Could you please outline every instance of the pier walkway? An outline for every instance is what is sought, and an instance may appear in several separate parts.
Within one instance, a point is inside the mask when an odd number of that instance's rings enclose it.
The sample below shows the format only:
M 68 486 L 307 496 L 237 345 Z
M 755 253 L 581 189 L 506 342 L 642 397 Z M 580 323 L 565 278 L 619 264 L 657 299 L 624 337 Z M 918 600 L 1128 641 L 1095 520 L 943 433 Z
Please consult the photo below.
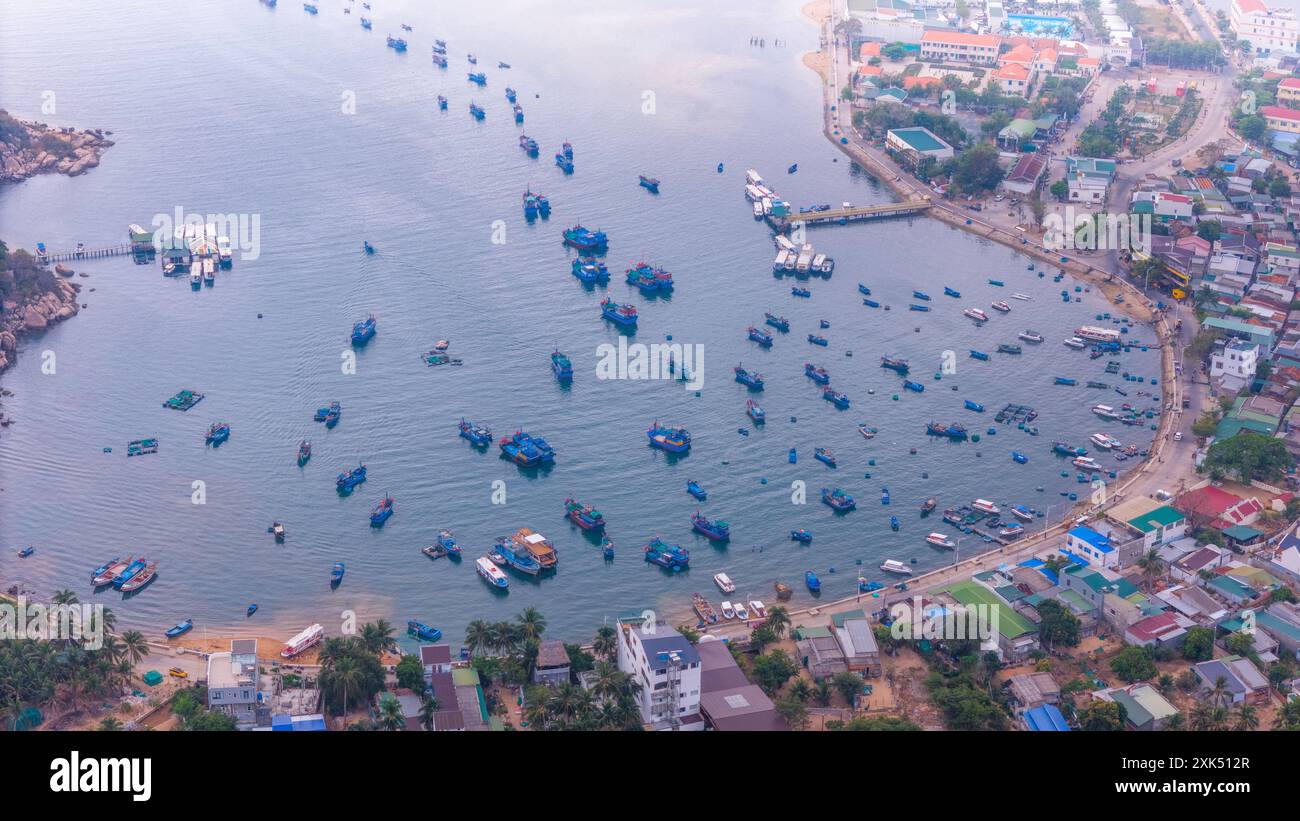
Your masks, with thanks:
M 91 249 L 80 249 L 71 251 L 38 253 L 36 255 L 37 259 L 47 264 L 78 260 L 103 258 L 134 254 L 137 250 L 136 246 L 131 243 L 123 243 L 116 245 Z
M 932 207 L 929 198 L 919 200 L 915 199 L 899 202 L 835 209 L 813 212 L 807 212 L 780 217 L 770 215 L 766 218 L 770 226 L 778 232 L 783 232 L 792 225 L 801 223 L 807 225 L 830 224 L 844 224 L 851 221 L 855 221 L 897 216 L 907 216 L 922 213 Z

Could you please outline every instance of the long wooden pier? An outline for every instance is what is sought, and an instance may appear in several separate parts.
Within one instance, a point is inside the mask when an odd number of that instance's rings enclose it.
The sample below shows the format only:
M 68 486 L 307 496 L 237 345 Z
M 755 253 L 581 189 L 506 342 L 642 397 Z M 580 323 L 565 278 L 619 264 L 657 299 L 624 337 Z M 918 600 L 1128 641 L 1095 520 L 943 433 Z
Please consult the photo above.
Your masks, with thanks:
M 48 252 L 44 254 L 36 253 L 38 260 L 50 264 L 54 263 L 87 259 L 94 259 L 134 254 L 137 250 L 136 246 L 131 243 L 123 243 L 117 245 L 92 249 L 85 249 L 62 252 Z
M 833 209 L 815 212 L 808 212 L 779 217 L 769 215 L 766 219 L 771 227 L 778 232 L 783 232 L 792 225 L 800 223 L 807 225 L 832 224 L 844 224 L 848 222 L 898 216 L 908 216 L 925 212 L 931 207 L 931 201 L 927 200 L 910 200 L 901 202 Z

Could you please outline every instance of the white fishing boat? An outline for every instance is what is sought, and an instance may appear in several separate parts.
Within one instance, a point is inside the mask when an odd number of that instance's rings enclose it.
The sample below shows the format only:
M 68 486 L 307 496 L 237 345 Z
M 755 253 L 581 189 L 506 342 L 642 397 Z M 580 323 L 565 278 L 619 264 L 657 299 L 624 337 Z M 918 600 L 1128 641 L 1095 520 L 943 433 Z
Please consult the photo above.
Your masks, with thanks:
M 304 652 L 322 641 L 324 637 L 323 627 L 319 624 L 313 624 L 289 640 L 283 648 L 280 654 L 283 658 L 292 658 Z
M 1091 409 L 1094 414 L 1104 419 L 1117 420 L 1122 417 L 1110 406 L 1099 404 Z
M 784 269 L 785 262 L 789 252 L 785 250 L 779 250 L 776 254 L 773 264 L 773 271 L 780 271 Z
M 763 179 L 757 171 L 751 168 L 746 171 L 746 182 L 750 185 L 760 185 L 763 183 Z
M 995 301 L 990 304 L 994 309 L 1004 313 L 1010 312 L 1011 308 L 1005 301 Z
M 1088 341 L 1099 342 L 1120 342 L 1121 335 L 1119 331 L 1112 329 L 1101 328 L 1093 326 L 1082 326 L 1076 329 L 1076 336 Z
M 983 499 L 976 499 L 972 504 L 972 508 L 979 511 L 990 514 L 995 514 L 1000 512 L 1000 508 L 991 501 Z
M 753 215 L 756 220 L 761 220 L 764 215 L 764 210 L 762 202 L 756 200 L 753 204 Z
M 741 620 L 747 620 L 749 617 L 749 613 L 743 602 L 738 601 L 733 604 L 736 613 L 736 617 Z
M 812 269 L 820 271 L 822 268 L 827 257 L 824 253 L 816 253 L 812 260 L 811 265 Z
M 1064 341 L 1064 344 L 1068 347 L 1076 349 L 1082 349 L 1087 347 L 1087 342 L 1079 337 L 1073 337 Z
M 721 591 L 728 594 L 735 592 L 736 586 L 725 572 L 719 572 L 713 576 L 714 582 Z
M 764 603 L 759 600 L 752 600 L 748 602 L 749 609 L 754 618 L 765 619 L 767 616 L 767 612 Z
M 734 619 L 736 616 L 736 612 L 731 602 L 729 601 L 723 601 L 721 604 L 722 615 L 724 619 Z
M 476 568 L 478 575 L 494 587 L 500 589 L 504 589 L 508 587 L 508 579 L 502 570 L 488 556 L 481 556 L 476 561 Z
M 951 548 L 955 547 L 955 542 L 949 537 L 943 533 L 933 532 L 926 537 L 926 541 L 930 544 L 938 547 L 947 548 Z
M 1072 460 L 1072 464 L 1078 469 L 1091 472 L 1100 472 L 1104 469 L 1090 457 L 1079 456 Z
M 761 200 L 763 195 L 761 191 L 756 187 L 752 185 L 748 185 L 745 190 L 746 197 L 752 202 L 756 202 Z
M 1033 300 L 1031 296 L 1021 293 L 1013 293 L 1011 298 L 1024 301 L 1028 301 Z
M 1106 450 L 1110 450 L 1121 445 L 1120 441 L 1104 433 L 1099 432 L 1092 435 L 1090 439 L 1095 445 Z
M 881 571 L 902 575 L 912 575 L 911 567 L 907 564 L 898 560 L 886 559 L 880 566 Z
M 963 311 L 963 315 L 977 322 L 986 322 L 988 318 L 987 314 L 982 310 L 977 308 L 968 308 Z
M 1029 329 L 1018 333 L 1018 338 L 1024 341 L 1037 344 L 1043 342 L 1044 340 L 1043 336 L 1037 332 Z
M 796 271 L 803 272 L 809 271 L 814 252 L 813 246 L 809 244 L 804 244 L 800 250 L 796 264 Z

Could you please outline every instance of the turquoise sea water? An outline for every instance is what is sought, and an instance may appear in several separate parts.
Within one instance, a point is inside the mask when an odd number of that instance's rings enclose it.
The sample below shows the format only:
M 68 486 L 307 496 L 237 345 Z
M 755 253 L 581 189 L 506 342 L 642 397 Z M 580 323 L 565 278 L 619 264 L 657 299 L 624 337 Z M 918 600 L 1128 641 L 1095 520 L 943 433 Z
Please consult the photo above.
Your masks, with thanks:
M 312 18 L 297 4 L 198 0 L 181 5 L 128 0 L 92 13 L 75 2 L 0 3 L 0 106 L 19 116 L 114 131 L 101 167 L 79 178 L 41 177 L 0 192 L 0 225 L 11 246 L 107 244 L 173 210 L 258 215 L 261 250 L 200 292 L 125 258 L 77 264 L 85 311 L 26 344 L 0 384 L 16 392 L 4 405 L 19 423 L 0 433 L 0 577 L 6 586 L 86 591 L 89 571 L 113 554 L 144 553 L 161 563 L 158 580 L 132 599 L 101 593 L 123 623 L 156 631 L 188 616 L 212 631 L 242 626 L 245 605 L 260 603 L 251 631 L 289 635 L 316 620 L 333 632 L 341 614 L 427 621 L 458 639 L 466 622 L 540 607 L 557 637 L 584 638 L 609 615 L 649 607 L 684 616 L 692 590 L 714 596 L 710 575 L 725 569 L 746 597 L 771 599 L 775 579 L 797 587 L 795 605 L 808 604 L 799 576 L 817 569 L 826 599 L 851 594 L 860 562 L 870 578 L 884 558 L 915 559 L 920 570 L 952 560 L 922 541 L 940 521 L 918 519 L 920 501 L 935 495 L 943 508 L 981 497 L 1065 510 L 1060 491 L 1081 489 L 1049 453 L 1053 439 L 1083 440 L 1101 425 L 1087 408 L 1124 401 L 1111 392 L 1052 386 L 1054 375 L 1118 381 L 1060 341 L 1107 307 L 1094 293 L 1072 303 L 1014 252 L 924 218 L 810 229 L 810 240 L 839 263 L 831 280 L 811 279 L 812 299 L 798 300 L 771 274 L 772 243 L 742 195 L 745 168 L 757 168 L 793 204 L 887 202 L 888 194 L 821 137 L 817 78 L 799 59 L 818 39 L 796 3 L 765 1 L 730 9 L 684 3 L 501 2 L 491 13 L 412 2 L 372 2 L 373 32 L 331 0 Z M 640 306 L 638 341 L 703 345 L 705 385 L 698 396 L 671 382 L 596 379 L 597 347 L 619 337 L 598 315 L 601 295 L 574 280 L 559 231 L 577 221 L 610 233 L 610 296 Z M 559 573 L 538 583 L 513 574 L 509 594 L 497 597 L 474 575 L 473 558 L 521 526 L 550 536 L 560 553 Z M 559 451 L 554 469 L 532 476 L 456 437 L 461 415 L 505 434 L 523 426 Z M 981 432 L 1008 401 L 1037 406 L 1039 437 L 1005 426 L 976 446 L 926 438 L 925 422 L 958 420 Z M 562 515 L 568 495 L 601 509 L 619 552 L 612 563 Z M 678 286 L 670 299 L 645 300 L 621 275 L 641 258 L 672 270 Z M 731 369 L 739 362 L 764 373 L 767 426 L 753 431 Z M 643 562 L 639 547 L 656 535 L 691 549 L 691 571 L 674 578 Z M 644 430 L 655 418 L 690 428 L 692 453 L 674 461 L 647 447 Z M 380 329 L 349 375 L 340 368 L 351 323 L 373 311 Z M 763 351 L 745 337 L 767 310 L 789 317 L 793 329 Z M 824 365 L 853 407 L 836 412 L 802 371 L 805 361 Z M 690 531 L 695 508 L 731 523 L 731 546 L 713 547 Z M 967 359 L 968 348 L 990 351 L 1031 327 L 1048 342 L 984 363 Z M 441 527 L 452 527 L 467 556 L 459 565 L 419 554 Z M 542 158 L 525 157 L 503 93 L 514 86 Z M 859 510 L 841 518 L 816 501 L 821 486 L 841 486 L 858 498 Z M 552 219 L 526 225 L 518 199 L 527 186 L 551 197 Z M 334 493 L 335 472 L 363 460 L 370 478 L 350 499 Z M 905 393 L 879 356 L 908 357 L 925 393 Z M 428 368 L 419 355 L 443 337 L 464 367 Z M 159 404 L 184 386 L 207 394 L 190 413 L 163 410 Z M 337 398 L 345 406 L 342 423 L 330 432 L 310 421 L 314 409 Z M 381 531 L 368 527 L 368 510 L 387 491 L 398 511 Z M 548 367 L 555 347 L 572 357 L 576 378 L 562 389 Z M 566 178 L 549 159 L 566 138 L 575 146 L 576 173 Z M 1125 354 L 1125 371 L 1156 375 L 1156 352 Z M 232 424 L 231 441 L 214 452 L 202 434 L 217 419 Z M 127 440 L 159 436 L 159 454 L 127 459 Z M 1003 317 L 988 305 L 1017 291 L 1034 296 Z M 433 38 L 449 41 L 449 70 L 429 64 Z M 465 81 L 470 50 L 489 79 L 485 90 Z M 906 311 L 914 287 L 933 295 L 929 314 Z M 307 436 L 316 448 L 308 467 L 295 467 L 296 444 Z M 943 351 L 956 351 L 957 373 L 934 381 Z M 840 460 L 835 472 L 810 458 L 815 447 L 829 447 Z M 327 573 L 335 560 L 347 562 L 347 579 L 331 592 Z M 664 180 L 657 198 L 636 185 L 641 172 Z M 859 281 L 893 311 L 863 308 Z M 971 305 L 992 316 L 979 329 L 960 316 Z M 710 490 L 700 506 L 684 491 L 690 477 Z M 386 33 L 411 41 L 404 56 L 384 47 Z M 788 42 L 786 48 L 750 47 L 751 34 Z M 281 547 L 265 531 L 277 518 L 289 529 Z M 793 481 L 805 482 L 809 504 L 791 504 Z M 808 548 L 787 540 L 801 526 L 815 532 Z M 39 368 L 45 350 L 57 355 L 54 376 Z M 481 124 L 467 114 L 472 99 L 489 111 Z M 962 408 L 967 397 L 990 408 L 982 417 Z M 871 442 L 855 431 L 861 421 L 881 430 Z M 807 344 L 808 332 L 828 336 L 828 349 Z M 203 482 L 205 504 L 193 505 L 194 482 Z M 1119 438 L 1148 431 L 1111 425 Z

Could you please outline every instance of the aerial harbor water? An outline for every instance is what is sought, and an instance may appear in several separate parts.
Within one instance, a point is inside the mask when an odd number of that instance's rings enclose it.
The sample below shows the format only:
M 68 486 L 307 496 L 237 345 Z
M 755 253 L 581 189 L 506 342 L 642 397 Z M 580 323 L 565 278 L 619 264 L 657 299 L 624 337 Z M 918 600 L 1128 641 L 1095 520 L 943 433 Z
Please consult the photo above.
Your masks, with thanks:
M 131 598 L 99 593 L 123 623 L 155 631 L 180 619 L 235 633 L 251 601 L 261 634 L 335 622 L 343 609 L 365 618 L 420 619 L 457 638 L 468 621 L 543 608 L 553 635 L 584 639 L 606 616 L 646 607 L 686 617 L 692 593 L 726 570 L 743 598 L 772 598 L 773 581 L 789 583 L 804 604 L 803 572 L 815 570 L 825 598 L 848 596 L 888 558 L 932 569 L 954 557 L 925 543 L 944 509 L 980 498 L 1041 509 L 1054 521 L 1089 487 L 1051 448 L 1055 439 L 1086 447 L 1096 430 L 1145 447 L 1152 430 L 1098 419 L 1093 404 L 1151 406 L 1161 387 L 1087 388 L 1089 380 L 1121 385 L 1100 360 L 1061 343 L 1115 306 L 1006 248 L 921 217 L 809 228 L 809 241 L 837 262 L 831 278 L 774 278 L 772 234 L 743 197 L 748 167 L 794 205 L 888 203 L 889 194 L 822 137 L 818 79 L 799 59 L 817 46 L 817 29 L 790 0 L 765 0 L 707 12 L 673 0 L 652 6 L 505 1 L 487 16 L 467 4 L 376 3 L 370 31 L 329 0 L 312 16 L 294 4 L 194 0 L 182 6 L 123 0 L 111 16 L 79 16 L 76 3 L 3 4 L 0 106 L 17 116 L 112 131 L 116 145 L 91 174 L 37 177 L 0 193 L 0 223 L 9 246 L 109 244 L 173 211 L 256 216 L 258 246 L 201 290 L 123 257 L 77 263 L 86 311 L 27 343 L 3 381 L 14 425 L 0 434 L 0 581 L 40 591 L 87 588 L 88 573 L 114 555 L 145 554 L 158 563 L 157 581 Z M 705 381 L 697 394 L 679 382 L 597 378 L 598 347 L 621 336 L 600 314 L 604 295 L 639 308 L 635 342 L 702 345 Z M 522 526 L 553 540 L 560 567 L 539 581 L 511 572 L 508 592 L 493 591 L 475 575 L 475 559 Z M 545 438 L 557 453 L 554 466 L 531 474 L 457 436 L 462 416 L 503 436 L 520 429 Z M 608 233 L 610 284 L 586 287 L 573 276 L 560 232 L 577 223 Z M 615 558 L 563 516 L 569 496 L 603 513 Z M 690 550 L 690 570 L 672 575 L 644 561 L 641 547 L 656 536 Z M 672 295 L 646 298 L 622 273 L 641 260 L 673 273 Z M 646 445 L 653 421 L 690 429 L 691 453 L 677 457 Z M 1008 402 L 1035 407 L 1037 436 L 992 418 Z M 1158 376 L 1159 353 L 1135 348 L 1119 357 L 1123 373 Z M 459 563 L 420 554 L 447 527 L 466 554 Z M 837 410 L 803 369 L 820 364 L 851 405 Z M 730 542 L 711 541 L 691 528 L 694 511 L 730 524 Z M 552 215 L 528 223 L 519 204 L 525 188 L 548 195 Z M 840 516 L 818 500 L 823 486 L 854 494 L 858 510 Z M 929 421 L 964 424 L 979 443 L 926 436 Z M 368 479 L 347 497 L 335 492 L 336 473 L 365 463 Z M 375 314 L 378 333 L 362 348 L 348 344 L 352 324 Z M 919 394 L 879 363 L 882 356 L 909 359 Z M 441 338 L 461 367 L 430 367 L 421 357 Z M 205 395 L 186 413 L 159 407 L 182 387 Z M 762 374 L 766 389 L 755 395 L 732 379 L 737 363 Z M 370 509 L 389 494 L 395 511 L 382 528 L 369 526 Z M 559 349 L 573 362 L 571 383 L 556 380 L 550 355 Z M 157 437 L 158 453 L 127 458 L 128 440 Z M 336 400 L 344 412 L 328 431 L 311 415 Z M 230 424 L 229 441 L 209 448 L 203 437 L 215 421 Z M 586 18 L 581 43 L 565 33 L 565 18 L 581 9 Z M 428 60 L 434 37 L 449 41 L 447 70 Z M 574 147 L 572 175 L 551 162 L 566 140 Z M 762 405 L 767 423 L 756 426 L 745 412 L 748 397 Z M 516 89 L 526 125 L 516 125 L 505 87 Z M 915 289 L 930 295 L 929 311 L 908 311 Z M 751 324 L 774 336 L 769 347 L 746 338 Z M 789 318 L 789 333 L 764 324 L 765 312 Z M 539 159 L 519 149 L 521 132 L 539 142 Z M 19 560 L 8 545 L 36 544 L 37 555 Z M 385 47 L 385 32 L 409 41 L 406 53 Z M 792 504 L 794 481 L 806 483 L 807 504 Z M 685 491 L 692 478 L 709 492 L 701 503 Z M 347 577 L 332 589 L 328 573 L 344 561 Z M 918 509 L 931 496 L 940 509 L 923 522 Z M 59 29 L 58 59 L 40 33 Z M 311 460 L 297 465 L 298 443 L 311 440 Z M 817 447 L 835 454 L 835 469 L 812 457 Z M 962 316 L 968 307 L 990 314 L 980 326 Z M 889 311 L 864 306 L 860 283 Z M 281 545 L 266 530 L 277 520 L 287 533 Z M 1016 338 L 1028 328 L 1044 335 L 1040 345 Z M 814 534 L 806 546 L 789 538 L 800 527 Z M 659 180 L 658 195 L 638 183 L 639 174 Z M 1136 326 L 1126 335 L 1151 342 L 1153 331 Z M 956 369 L 935 380 L 948 350 Z

